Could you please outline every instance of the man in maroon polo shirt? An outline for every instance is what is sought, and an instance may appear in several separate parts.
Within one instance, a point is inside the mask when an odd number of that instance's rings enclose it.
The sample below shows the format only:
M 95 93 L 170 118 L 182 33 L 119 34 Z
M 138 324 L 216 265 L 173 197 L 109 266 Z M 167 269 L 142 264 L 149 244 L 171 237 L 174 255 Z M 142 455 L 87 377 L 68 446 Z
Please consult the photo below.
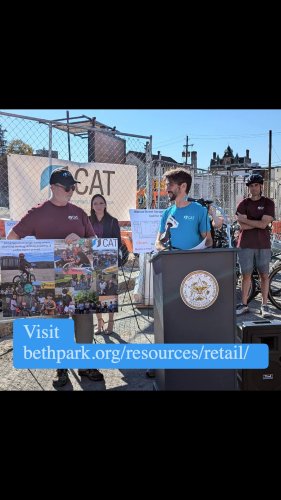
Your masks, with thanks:
M 261 174 L 255 173 L 250 175 L 246 181 L 249 191 L 249 196 L 238 205 L 236 213 L 238 221 L 240 225 L 240 232 L 237 247 L 239 248 L 238 255 L 242 276 L 242 303 L 236 306 L 236 315 L 240 315 L 249 311 L 247 303 L 251 280 L 251 275 L 255 264 L 259 273 L 261 281 L 261 285 L 262 303 L 260 311 L 263 318 L 271 316 L 267 303 L 269 286 L 269 265 L 271 257 L 271 246 L 270 235 L 268 226 L 273 220 L 275 216 L 275 206 L 273 201 L 269 198 L 262 196 L 263 178 Z
M 50 179 L 51 196 L 49 200 L 31 209 L 13 228 L 9 233 L 7 237 L 8 240 L 15 240 L 23 238 L 27 236 L 33 236 L 37 239 L 65 239 L 66 243 L 69 244 L 74 242 L 81 238 L 88 238 L 96 236 L 87 214 L 81 208 L 69 202 L 75 189 L 75 184 L 80 182 L 75 180 L 70 172 L 64 168 L 53 170 Z M 93 320 L 91 315 L 74 316 L 75 336 L 78 343 L 93 343 Z M 81 376 L 86 376 L 93 381 L 100 381 L 104 379 L 102 373 L 95 369 L 79 369 L 77 373 Z M 57 377 L 53 382 L 53 386 L 56 388 L 64 386 L 69 380 L 67 369 L 57 369 Z

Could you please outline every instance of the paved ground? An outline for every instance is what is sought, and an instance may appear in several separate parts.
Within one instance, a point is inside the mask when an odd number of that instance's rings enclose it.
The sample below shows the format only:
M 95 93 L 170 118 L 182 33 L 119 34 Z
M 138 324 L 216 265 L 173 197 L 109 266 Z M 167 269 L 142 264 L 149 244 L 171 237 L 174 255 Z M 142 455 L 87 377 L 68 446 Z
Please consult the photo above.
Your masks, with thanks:
M 52 386 L 55 370 L 20 370 L 13 368 L 12 334 L 0 338 L 0 390 L 54 390 Z M 153 390 L 153 381 L 145 376 L 145 370 L 127 370 L 126 369 L 101 370 L 105 380 L 101 382 L 91 382 L 85 376 L 81 379 L 78 375 L 77 370 L 70 370 L 70 382 L 64 387 L 59 390 L 63 391 L 76 390 L 99 391 L 107 390 L 112 391 L 120 390 L 147 391 Z M 151 318 L 151 310 L 146 309 L 141 312 L 136 309 L 137 321 L 132 313 L 132 306 L 125 306 L 121 312 L 116 314 L 115 331 L 112 335 L 95 335 L 95 342 L 100 343 L 153 343 L 154 339 L 153 332 L 153 318 Z M 11 323 L 6 325 L 6 330 L 11 329 Z
M 52 382 L 55 372 L 54 370 L 18 370 L 13 368 L 12 347 L 11 322 L 2 323 L 0 326 L 0 335 L 4 335 L 0 340 L 0 390 L 13 391 L 13 390 L 26 391 L 47 391 L 54 390 L 52 386 Z M 75 391 L 79 390 L 92 391 L 153 391 L 153 380 L 146 377 L 145 370 L 124 370 L 112 369 L 114 370 L 101 370 L 104 375 L 104 382 L 91 382 L 85 377 L 81 380 L 77 373 L 77 370 L 70 370 L 70 382 L 59 391 Z M 101 335 L 95 336 L 95 341 L 99 343 L 154 343 L 153 326 L 153 309 L 136 309 L 137 321 L 133 314 L 131 305 L 123 307 L 116 315 L 115 329 L 115 333 L 111 335 Z M 259 311 L 260 300 L 255 300 L 250 305 L 250 312 L 238 317 L 237 323 L 242 323 L 243 321 L 262 320 Z M 281 319 L 281 311 L 269 306 L 276 319 Z

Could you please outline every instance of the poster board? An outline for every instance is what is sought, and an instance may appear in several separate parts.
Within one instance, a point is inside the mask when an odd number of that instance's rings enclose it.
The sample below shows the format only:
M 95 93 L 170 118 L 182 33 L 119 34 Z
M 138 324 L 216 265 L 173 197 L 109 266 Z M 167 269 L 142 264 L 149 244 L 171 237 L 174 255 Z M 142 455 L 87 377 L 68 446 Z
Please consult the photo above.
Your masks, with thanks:
M 133 246 L 133 253 L 149 253 L 155 250 L 155 243 L 157 234 L 159 230 L 161 218 L 164 210 L 158 209 L 129 209 L 130 216 L 132 232 Z
M 118 240 L 114 238 L 95 239 L 89 238 L 82 238 L 71 244 L 66 244 L 65 240 L 37 240 L 33 238 L 20 240 L 0 240 L 0 249 L 1 279 L 0 297 L 2 301 L 2 317 L 9 317 L 46 316 L 71 317 L 75 314 L 87 314 L 99 312 L 118 312 Z

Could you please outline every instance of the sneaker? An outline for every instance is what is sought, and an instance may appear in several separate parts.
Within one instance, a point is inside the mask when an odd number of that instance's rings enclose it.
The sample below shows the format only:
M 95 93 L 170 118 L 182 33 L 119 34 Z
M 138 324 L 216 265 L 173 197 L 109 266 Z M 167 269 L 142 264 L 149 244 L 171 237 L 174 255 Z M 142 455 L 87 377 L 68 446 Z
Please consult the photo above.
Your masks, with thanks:
M 270 311 L 269 310 L 269 306 L 267 305 L 261 305 L 260 314 L 261 314 L 263 318 L 271 317 L 272 315 Z
M 57 378 L 53 380 L 53 387 L 57 388 L 62 387 L 67 384 L 68 380 L 69 382 L 68 370 L 66 369 L 58 369 L 57 372 Z
M 84 370 L 80 369 L 79 368 L 78 373 L 81 376 L 85 376 L 89 378 L 89 380 L 94 381 L 100 381 L 104 380 L 104 378 L 103 374 L 96 369 L 88 369 Z
M 236 315 L 241 315 L 247 312 L 249 312 L 249 307 L 246 305 L 242 304 L 238 304 L 236 307 Z

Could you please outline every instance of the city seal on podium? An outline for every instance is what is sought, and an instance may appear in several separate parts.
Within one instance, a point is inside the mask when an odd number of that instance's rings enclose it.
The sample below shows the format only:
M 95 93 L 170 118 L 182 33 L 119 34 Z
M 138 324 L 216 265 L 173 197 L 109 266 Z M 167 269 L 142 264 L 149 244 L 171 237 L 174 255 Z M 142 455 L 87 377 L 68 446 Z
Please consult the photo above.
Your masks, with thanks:
M 198 270 L 190 273 L 184 278 L 181 284 L 180 290 L 180 294 L 183 301 L 187 306 L 193 309 L 200 310 L 205 309 L 211 306 L 216 300 L 218 296 L 219 290 L 219 286 L 217 281 L 215 277 L 210 273 L 206 271 L 202 270 Z

